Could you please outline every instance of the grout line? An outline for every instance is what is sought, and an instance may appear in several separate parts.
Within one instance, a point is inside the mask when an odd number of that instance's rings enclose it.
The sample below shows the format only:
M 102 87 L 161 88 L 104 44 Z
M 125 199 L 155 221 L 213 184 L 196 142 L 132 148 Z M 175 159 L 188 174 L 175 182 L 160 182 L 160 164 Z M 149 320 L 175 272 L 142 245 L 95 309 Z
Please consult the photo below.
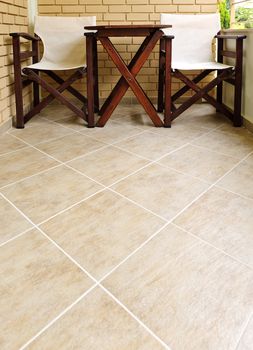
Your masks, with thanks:
M 238 346 L 240 345 L 240 342 L 244 335 L 246 331 L 249 324 L 253 317 L 253 313 L 252 311 L 246 323 L 245 327 L 243 327 L 242 331 L 239 337 L 238 336 L 238 340 L 235 347 L 235 350 L 238 350 Z
M 173 222 L 170 224 L 172 225 L 183 231 L 189 235 L 190 235 L 201 242 L 212 247 L 213 248 L 232 259 L 251 270 L 253 269 L 253 267 L 249 265 L 241 260 L 232 255 L 231 255 L 224 250 L 214 245 L 208 241 L 194 233 L 189 231 L 177 224 Z
M 108 272 L 104 275 L 97 281 L 100 283 L 104 281 L 104 280 L 116 270 L 140 250 L 154 238 L 164 229 L 171 223 L 169 222 L 167 222 L 156 231 L 147 239 L 128 255 L 115 266 Z
M 7 198 L 2 194 L 0 195 L 7 201 L 17 210 L 45 236 L 49 240 L 64 254 L 86 274 L 92 279 L 95 283 L 90 289 L 83 294 L 73 303 L 60 314 L 24 345 L 21 349 L 23 349 L 27 346 L 55 322 L 68 311 L 86 295 L 93 289 L 97 286 L 99 286 L 112 298 L 127 312 L 153 336 L 157 340 L 167 349 L 170 349 L 167 344 L 166 344 L 151 330 L 138 318 L 108 290 L 103 286 L 99 283 L 108 276 L 127 260 L 132 256 L 160 232 L 164 228 L 170 223 L 179 215 L 191 205 L 200 197 L 204 194 L 211 188 L 216 184 L 214 183 L 190 203 L 170 220 L 165 223 L 161 228 L 144 242 L 138 248 L 122 261 L 108 273 L 98 282 L 97 282 L 95 278 L 91 275 L 78 263 L 67 253 L 53 240 L 42 230 L 35 224 L 19 209 Z M 101 186 L 105 187 L 98 192 L 108 189 L 117 194 L 122 196 L 122 195 L 103 185 Z M 233 170 L 234 166 L 232 169 L 223 175 L 223 177 Z M 243 158 L 235 167 L 241 162 L 245 159 Z M 80 173 L 86 177 L 87 177 L 84 173 Z M 148 210 L 144 206 L 143 209 Z M 219 250 L 218 248 L 214 247 L 214 248 Z M 71 167 L 71 169 L 76 170 Z M 129 200 L 126 196 L 125 198 Z M 136 204 L 133 200 L 132 202 Z M 73 206 L 77 205 L 75 203 Z M 212 132 L 213 130 L 209 131 Z M 218 181 L 222 178 L 221 177 Z M 90 180 L 94 181 L 93 179 Z M 55 214 L 58 215 L 59 213 Z
M 57 317 L 52 320 L 33 337 L 27 343 L 23 345 L 20 349 L 24 349 L 33 341 L 53 324 L 67 312 L 75 305 L 86 295 L 98 285 L 109 295 L 127 312 L 158 341 L 169 350 L 171 349 L 150 329 L 136 316 L 123 304 L 114 296 L 103 286 L 85 269 L 69 254 L 57 243 L 52 239 L 39 227 L 30 219 L 7 198 L 2 194 L 0 195 L 6 200 L 17 210 L 46 238 L 57 248 L 71 261 L 85 273 L 85 275 L 89 277 L 95 284 L 82 295 L 75 301 L 60 313 Z
M 63 316 L 77 304 L 98 285 L 96 282 L 95 284 L 90 287 L 87 291 L 82 294 L 72 303 L 61 312 L 58 316 L 53 319 L 37 333 L 22 346 L 19 350 L 24 350 L 28 346 L 42 334 Z
M 87 275 L 91 279 L 95 282 L 97 282 L 95 278 L 85 269 L 66 252 L 65 252 L 63 248 L 62 248 L 51 238 L 36 224 L 23 212 L 17 207 L 16 207 L 14 203 L 13 203 L 6 197 L 2 194 L 0 195 L 11 205 L 25 218 L 46 238 L 57 248 L 66 256 Z
M 67 136 L 74 134 L 76 133 L 74 132 L 70 132 L 64 135 L 59 136 L 51 138 L 48 139 L 43 141 L 37 142 L 35 144 L 31 144 L 28 142 L 22 139 L 16 135 L 7 132 L 8 134 L 9 135 L 10 135 L 31 146 L 34 146 L 49 142 L 54 141 L 55 141 L 64 137 Z M 30 128 L 32 127 L 28 128 L 28 129 L 32 129 Z
M 5 245 L 19 237 L 22 236 L 35 228 L 34 226 L 32 227 L 31 227 L 27 229 L 26 230 L 21 232 L 22 233 L 17 234 L 11 238 L 5 241 L 0 244 L 0 248 Z
M 67 253 L 55 242 L 36 225 L 33 225 L 47 238 L 60 250 L 74 263 L 82 269 L 82 271 L 86 273 L 92 280 L 96 282 L 96 285 L 99 284 L 93 277 L 92 275 L 91 275 Z M 141 324 L 147 330 L 158 340 L 164 345 L 165 345 L 168 350 L 168 346 L 159 339 L 161 338 L 158 337 L 147 327 L 129 310 L 116 298 L 108 291 L 102 286 L 100 287 L 108 294 L 112 296 L 115 301 L 117 301 L 119 305 L 125 309 L 131 316 L 135 318 L 137 322 Z M 194 201 L 193 201 L 172 219 L 163 226 L 163 228 L 166 226 L 173 220 L 190 205 L 197 200 L 196 197 Z M 2 195 L 8 202 L 12 205 L 24 216 L 26 215 L 21 211 L 10 201 Z M 129 255 L 134 255 L 136 251 L 137 251 L 143 247 L 147 242 L 145 244 L 143 243 L 139 249 L 134 251 Z M 162 229 L 161 227 L 160 230 L 150 238 L 147 241 L 149 241 L 159 233 Z M 198 197 L 202 196 L 203 194 L 209 190 L 209 188 L 215 185 L 212 185 L 199 196 Z M 32 223 L 33 223 L 28 217 L 27 219 Z M 108 276 L 112 271 L 105 275 Z M 123 262 L 119 263 L 121 264 L 117 264 L 120 266 Z M 51 323 L 50 323 L 47 328 L 50 327 Z M 117 267 L 116 267 L 112 270 L 114 271 Z M 124 262 L 127 260 L 125 257 Z M 66 311 L 67 312 L 71 307 Z M 118 194 L 116 191 L 114 192 Z M 147 209 L 143 207 L 145 210 Z M 40 334 L 43 332 L 42 330 Z M 38 333 L 36 337 L 39 335 Z
M 221 185 L 216 184 L 215 187 L 216 187 L 225 191 L 229 192 L 242 198 L 246 200 L 253 201 L 253 198 L 249 197 L 246 196 L 239 193 L 235 192 L 231 190 L 221 186 Z
M 237 158 L 235 157 L 222 152 L 217 152 L 219 151 L 212 150 L 206 147 L 198 145 L 199 144 L 195 144 L 190 142 L 190 145 L 197 148 L 207 151 L 209 151 L 211 153 L 222 155 L 226 157 L 230 157 L 231 158 L 238 161 L 239 160 L 241 159 L 239 158 Z
M 99 287 L 106 293 L 119 305 L 134 319 L 151 335 L 162 345 L 163 345 L 165 349 L 169 350 L 173 350 L 159 337 L 144 323 L 131 311 L 116 297 L 106 288 L 103 285 L 99 284 Z
M 18 149 L 11 151 L 1 154 L 0 153 L 0 157 L 3 157 L 8 155 L 12 155 L 12 154 L 22 150 L 25 150 L 30 148 L 29 146 L 25 144 L 24 146 Z
M 11 186 L 19 183 L 23 181 L 24 180 L 26 180 L 34 177 L 38 175 L 40 175 L 54 169 L 59 167 L 63 165 L 62 164 L 58 164 L 54 166 L 52 166 L 50 167 L 34 174 L 24 177 L 23 178 L 13 182 L 7 184 L 1 187 L 0 186 L 0 191 Z
M 44 220 L 38 223 L 37 225 L 40 226 L 45 223 L 56 217 L 56 216 L 60 215 L 65 212 L 72 209 L 73 208 L 86 201 L 98 194 L 106 190 L 106 188 L 103 188 L 99 190 L 77 202 L 76 202 L 68 207 L 61 210 L 55 214 Z

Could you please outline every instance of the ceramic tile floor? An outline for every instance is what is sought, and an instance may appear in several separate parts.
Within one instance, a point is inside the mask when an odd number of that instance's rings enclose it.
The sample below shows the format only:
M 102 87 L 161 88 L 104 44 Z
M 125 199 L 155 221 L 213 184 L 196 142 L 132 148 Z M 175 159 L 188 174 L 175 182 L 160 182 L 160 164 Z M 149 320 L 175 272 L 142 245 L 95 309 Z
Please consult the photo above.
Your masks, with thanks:
M 253 350 L 253 135 L 243 128 L 236 129 L 223 117 L 214 113 L 213 109 L 205 104 L 194 106 L 174 122 L 171 129 L 154 128 L 139 105 L 119 106 L 105 128 L 88 129 L 64 107 L 53 105 L 29 122 L 24 130 L 13 129 L 0 138 L 0 218 L 1 222 L 0 247 L 1 272 L 0 285 L 0 349 L 67 350 L 71 349 L 150 350 L 162 349 L 179 350 Z

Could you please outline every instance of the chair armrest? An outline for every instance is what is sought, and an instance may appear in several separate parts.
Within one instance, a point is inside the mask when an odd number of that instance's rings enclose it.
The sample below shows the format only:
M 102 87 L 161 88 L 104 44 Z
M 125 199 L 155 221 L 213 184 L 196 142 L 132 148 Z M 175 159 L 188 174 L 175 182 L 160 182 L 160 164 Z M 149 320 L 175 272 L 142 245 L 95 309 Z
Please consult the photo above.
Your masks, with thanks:
M 27 40 L 34 41 L 40 41 L 41 39 L 39 37 L 31 35 L 32 34 L 21 32 L 13 32 L 15 33 L 10 33 L 10 36 L 15 37 L 19 37 L 23 38 Z
M 213 38 L 222 39 L 229 39 L 242 40 L 246 38 L 246 35 L 225 35 L 227 34 L 221 35 L 219 34 L 217 35 Z

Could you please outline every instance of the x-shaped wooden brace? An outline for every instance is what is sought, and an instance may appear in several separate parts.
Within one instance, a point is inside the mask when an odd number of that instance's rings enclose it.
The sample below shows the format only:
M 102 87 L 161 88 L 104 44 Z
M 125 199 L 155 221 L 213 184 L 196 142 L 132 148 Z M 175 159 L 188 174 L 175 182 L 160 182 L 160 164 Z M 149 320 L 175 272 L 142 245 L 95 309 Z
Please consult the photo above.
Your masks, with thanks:
M 195 79 L 191 80 L 178 70 L 175 70 L 173 74 L 175 77 L 179 79 L 187 85 L 179 90 L 176 94 L 172 96 L 172 101 L 174 101 L 184 93 L 190 89 L 196 92 L 196 93 L 183 103 L 178 108 L 173 110 L 172 115 L 172 121 L 176 118 L 193 104 L 201 98 L 205 99 L 217 109 L 226 115 L 231 119 L 233 118 L 233 115 L 225 106 L 218 102 L 211 96 L 207 93 L 224 80 L 232 76 L 233 74 L 233 68 L 229 68 L 223 70 L 220 74 L 203 88 L 201 88 L 196 84 L 212 71 L 208 70 L 204 71 L 198 75 Z
M 73 93 L 77 93 L 76 92 L 86 100 L 86 99 L 73 88 L 69 86 L 84 75 L 85 71 L 81 69 L 74 72 L 68 79 L 64 81 L 54 73 L 46 71 L 47 74 L 53 78 L 53 79 L 61 84 L 56 88 L 53 87 L 49 84 L 30 68 L 23 68 L 23 72 L 29 79 L 34 81 L 41 85 L 41 87 L 48 91 L 49 95 L 46 97 L 29 112 L 27 114 L 25 117 L 25 122 L 31 119 L 34 115 L 38 113 L 44 108 L 52 101 L 56 98 L 63 104 L 65 105 L 81 118 L 86 120 L 86 114 L 72 103 L 68 99 L 61 94 L 66 89 Z
M 155 126 L 163 126 L 163 123 L 159 117 L 152 103 L 135 78 L 154 48 L 156 44 L 163 35 L 163 31 L 157 31 L 146 37 L 139 49 L 128 66 L 127 66 L 114 46 L 108 37 L 99 37 L 100 41 L 122 75 L 122 76 L 103 105 L 100 111 L 101 116 L 97 122 L 97 126 L 103 127 L 110 117 L 112 113 L 130 86 L 138 100 L 152 120 Z

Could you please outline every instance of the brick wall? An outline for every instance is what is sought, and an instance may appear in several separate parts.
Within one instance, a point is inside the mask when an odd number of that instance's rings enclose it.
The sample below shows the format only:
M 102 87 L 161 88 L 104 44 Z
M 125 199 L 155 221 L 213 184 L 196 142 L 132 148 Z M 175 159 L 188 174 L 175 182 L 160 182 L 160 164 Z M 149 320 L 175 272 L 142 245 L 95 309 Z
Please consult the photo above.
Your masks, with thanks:
M 98 24 L 117 24 L 128 23 L 132 24 L 151 23 L 160 23 L 160 12 L 169 13 L 211 13 L 217 11 L 217 0 L 38 0 L 38 11 L 40 15 L 75 16 L 96 15 Z M 104 98 L 108 95 L 119 76 L 118 71 L 100 45 L 99 50 L 99 64 L 100 70 L 99 74 L 100 84 L 100 97 Z M 149 60 L 142 69 L 138 76 L 139 81 L 149 96 L 153 97 L 157 95 L 157 78 L 158 56 L 158 47 L 151 55 Z M 117 43 L 117 47 L 123 58 L 127 61 L 132 57 L 139 45 L 141 38 L 114 38 L 113 42 Z M 179 83 L 175 81 L 173 85 L 174 90 L 179 87 Z M 83 82 L 77 87 L 83 90 L 85 86 Z M 129 90 L 126 96 L 133 96 Z
M 27 7 L 27 0 L 1 0 L 0 3 L 0 126 L 7 121 L 13 116 L 15 116 L 15 101 L 13 91 L 14 91 L 13 82 L 12 50 L 12 45 L 9 33 L 18 31 L 27 32 L 28 28 Z M 24 93 L 25 104 L 28 105 L 30 100 L 29 91 L 28 87 Z

